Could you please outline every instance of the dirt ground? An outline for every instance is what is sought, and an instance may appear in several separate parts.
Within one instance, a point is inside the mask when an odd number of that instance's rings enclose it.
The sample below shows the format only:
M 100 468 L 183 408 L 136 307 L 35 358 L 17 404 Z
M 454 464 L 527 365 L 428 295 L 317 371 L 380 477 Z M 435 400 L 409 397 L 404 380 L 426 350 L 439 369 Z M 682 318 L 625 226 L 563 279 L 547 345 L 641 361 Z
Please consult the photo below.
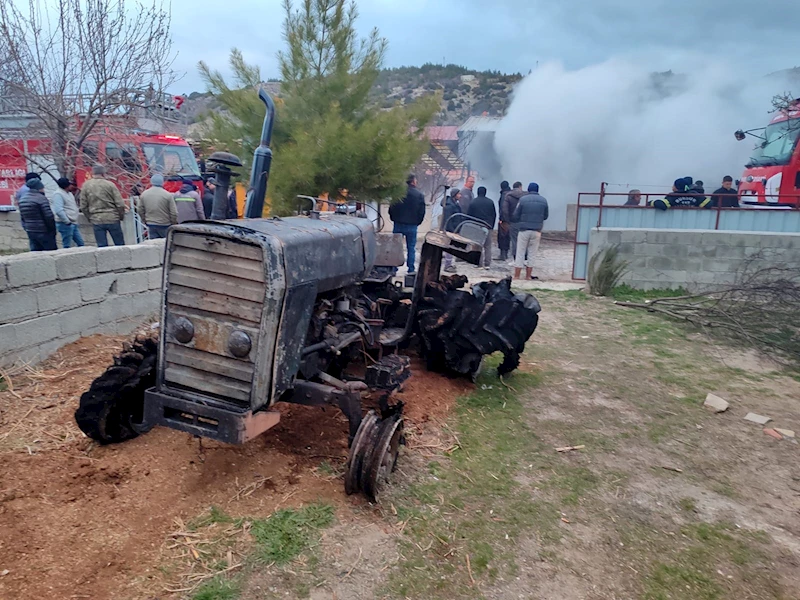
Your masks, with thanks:
M 233 516 L 266 517 L 277 509 L 322 502 L 335 506 L 335 524 L 323 530 L 318 545 L 286 566 L 261 565 L 246 574 L 234 595 L 204 595 L 203 600 L 285 598 L 339 599 L 402 598 L 465 598 L 571 600 L 641 599 L 646 600 L 787 600 L 800 597 L 800 447 L 793 438 L 775 439 L 744 418 L 749 411 L 771 417 L 771 426 L 800 432 L 800 378 L 764 358 L 647 314 L 572 292 L 536 292 L 543 307 L 540 324 L 523 357 L 520 374 L 501 382 L 486 373 L 476 386 L 416 370 L 402 394 L 412 424 L 390 498 L 379 508 L 343 493 L 340 474 L 346 451 L 346 421 L 335 411 L 283 406 L 280 426 L 243 448 L 207 443 L 161 428 L 118 447 L 97 447 L 81 436 L 71 419 L 79 395 L 101 370 L 121 340 L 97 336 L 73 344 L 0 397 L 0 574 L 0 598 L 195 598 L 176 575 L 194 559 L 182 554 L 176 571 L 174 533 L 215 506 Z M 701 405 L 709 391 L 730 401 L 729 411 L 714 415 Z M 581 446 L 559 454 L 555 448 Z
M 345 496 L 340 478 L 322 476 L 316 469 L 323 461 L 341 467 L 347 455 L 347 422 L 338 410 L 279 405 L 281 424 L 263 436 L 241 447 L 194 439 L 188 435 L 161 428 L 117 446 L 96 446 L 79 431 L 72 418 L 80 395 L 103 370 L 125 338 L 91 336 L 66 347 L 34 371 L 10 378 L 13 388 L 0 394 L 0 567 L 0 598 L 158 598 L 163 582 L 158 569 L 164 557 L 164 542 L 180 521 L 187 522 L 215 505 L 232 514 L 266 517 L 277 508 L 300 505 L 322 498 L 346 510 L 348 506 L 366 504 L 364 499 Z M 399 397 L 406 402 L 411 435 L 428 421 L 445 419 L 457 396 L 471 389 L 471 384 L 425 373 L 417 364 Z M 255 493 L 240 494 L 255 482 L 261 483 Z

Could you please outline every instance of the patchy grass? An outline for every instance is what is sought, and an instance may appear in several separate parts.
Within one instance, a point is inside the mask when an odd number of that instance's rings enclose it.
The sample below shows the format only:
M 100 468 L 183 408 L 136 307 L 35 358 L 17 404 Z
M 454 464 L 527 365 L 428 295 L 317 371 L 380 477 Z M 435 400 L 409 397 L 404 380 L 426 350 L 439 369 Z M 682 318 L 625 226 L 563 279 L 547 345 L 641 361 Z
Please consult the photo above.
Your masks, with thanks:
M 272 514 L 269 518 L 252 522 L 251 533 L 256 543 L 256 557 L 262 561 L 282 565 L 289 562 L 318 542 L 319 538 L 319 530 L 332 524 L 334 519 L 334 511 L 333 506 L 326 504 L 311 504 L 298 509 L 282 509 Z
M 640 302 L 661 298 L 673 298 L 687 295 L 688 293 L 685 289 L 681 288 L 673 289 L 663 289 L 641 290 L 631 287 L 626 284 L 614 287 L 610 295 L 615 301 Z
M 239 596 L 241 589 L 241 582 L 240 578 L 226 578 L 222 576 L 218 576 L 200 586 L 191 596 L 192 600 L 236 600 Z

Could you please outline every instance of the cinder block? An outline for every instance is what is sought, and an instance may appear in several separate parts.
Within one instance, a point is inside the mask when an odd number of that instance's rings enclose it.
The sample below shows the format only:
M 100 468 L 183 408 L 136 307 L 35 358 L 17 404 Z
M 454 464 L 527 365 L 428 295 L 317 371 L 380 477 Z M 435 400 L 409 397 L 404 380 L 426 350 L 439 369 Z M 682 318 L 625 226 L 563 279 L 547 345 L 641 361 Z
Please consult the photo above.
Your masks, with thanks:
M 133 269 L 146 269 L 160 266 L 162 264 L 164 249 L 163 245 L 145 245 L 143 244 L 131 247 L 131 265 Z
M 607 243 L 613 245 L 618 244 L 622 242 L 622 232 L 619 230 L 607 230 L 605 231 Z
M 16 325 L 12 324 L 8 324 L 4 325 L 0 325 L 0 357 L 14 350 L 19 347 L 18 345 L 16 331 Z
M 36 252 L 11 256 L 4 259 L 9 287 L 20 287 L 40 284 L 56 280 L 57 274 L 54 252 Z
M 673 243 L 669 244 L 666 244 L 663 249 L 663 255 L 673 258 L 684 258 L 688 256 L 688 250 L 686 245 L 681 243 Z
M 44 315 L 53 312 L 75 307 L 80 306 L 82 302 L 81 297 L 80 282 L 76 281 L 69 281 L 40 287 L 36 289 L 37 301 L 39 314 Z
M 131 317 L 133 311 L 132 300 L 133 296 L 114 296 L 102 302 L 99 306 L 99 311 L 100 323 L 104 324 L 114 322 L 121 319 Z
M 108 246 L 108 247 L 96 249 L 96 261 L 98 273 L 126 270 L 131 267 L 131 248 L 127 246 Z
M 129 335 L 138 329 L 143 325 L 143 321 L 140 319 L 126 319 L 119 321 L 114 324 L 115 333 L 118 335 Z
M 133 272 L 121 273 L 118 275 L 116 292 L 121 295 L 133 294 L 149 290 L 149 280 L 147 271 L 131 271 Z
M 649 256 L 664 256 L 664 250 L 665 244 L 660 244 L 652 243 L 648 240 L 647 242 L 642 244 L 637 247 L 637 252 L 642 255 Z
M 92 304 L 60 313 L 62 335 L 70 335 L 79 334 L 83 331 L 100 324 L 101 321 L 99 308 L 96 304 Z
M 22 319 L 35 317 L 38 313 L 38 309 L 36 291 L 32 289 L 25 290 L 7 291 L 0 294 L 0 324 L 12 322 Z
M 159 291 L 149 291 L 131 296 L 132 300 L 132 312 L 129 314 L 133 317 L 149 317 L 158 313 L 160 309 L 160 305 L 161 295 Z
M 37 346 L 62 336 L 61 327 L 61 315 L 50 315 L 25 321 L 17 324 L 16 329 L 17 340 L 20 348 L 25 348 Z
M 57 276 L 59 280 L 66 280 L 84 277 L 96 273 L 96 248 L 88 247 L 80 247 L 62 250 L 55 257 Z
M 97 334 L 105 335 L 116 334 L 116 329 L 114 323 L 108 323 L 104 324 L 101 324 L 81 332 L 81 337 L 87 337 L 93 335 L 99 335 Z
M 0 365 L 5 366 L 9 366 L 18 363 L 28 363 L 34 365 L 40 362 L 40 357 L 39 346 L 32 346 L 19 349 L 6 355 L 0 355 Z
M 621 231 L 621 239 L 622 243 L 629 243 L 640 244 L 645 242 L 646 238 L 646 231 L 641 229 L 626 229 Z
M 647 259 L 647 267 L 657 270 L 666 270 L 673 269 L 674 261 L 670 256 L 666 255 L 657 256 L 651 257 Z
M 703 267 L 703 263 L 702 259 L 674 258 L 672 267 L 673 269 L 688 272 L 700 271 Z
M 106 273 L 101 275 L 82 279 L 80 282 L 81 295 L 84 302 L 91 302 L 101 300 L 116 292 L 116 284 L 118 275 L 114 273 Z
M 158 268 L 147 271 L 148 277 L 148 288 L 151 290 L 161 290 L 162 286 L 163 270 L 162 268 Z
M 80 335 L 75 334 L 59 338 L 43 344 L 39 346 L 40 360 L 45 360 L 52 355 L 65 346 L 74 342 L 80 339 Z
M 702 262 L 702 270 L 708 272 L 724 273 L 725 272 L 734 272 L 738 266 L 738 261 L 733 261 L 719 258 L 717 259 L 704 259 Z
M 8 281 L 6 271 L 6 266 L 5 262 L 0 262 L 0 292 L 4 291 L 8 286 Z

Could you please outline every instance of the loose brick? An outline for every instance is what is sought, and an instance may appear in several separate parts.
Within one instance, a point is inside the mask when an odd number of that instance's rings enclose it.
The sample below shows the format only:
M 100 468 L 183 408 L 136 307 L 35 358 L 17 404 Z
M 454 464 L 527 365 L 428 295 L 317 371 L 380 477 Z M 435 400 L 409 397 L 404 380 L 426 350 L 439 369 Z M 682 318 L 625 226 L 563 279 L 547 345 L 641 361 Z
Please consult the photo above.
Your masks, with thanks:
M 65 282 L 41 287 L 36 290 L 38 309 L 40 314 L 43 315 L 53 312 L 80 306 L 82 302 L 81 295 L 80 282 L 76 281 Z
M 133 294 L 147 291 L 149 287 L 148 275 L 146 271 L 134 271 L 136 272 L 121 273 L 118 277 L 116 292 L 121 295 Z
M 59 280 L 66 280 L 84 277 L 96 273 L 96 255 L 97 249 L 89 247 L 64 249 L 55 256 L 57 276 Z
M 0 294 L 0 324 L 12 322 L 27 318 L 35 317 L 38 313 L 36 290 L 28 289 L 30 290 L 7 291 Z
M 119 271 L 131 268 L 131 249 L 127 246 L 111 246 L 103 248 L 96 249 L 96 258 L 97 272 L 100 273 L 112 271 Z
M 82 279 L 80 282 L 81 295 L 84 302 L 91 302 L 101 300 L 116 292 L 116 284 L 118 275 L 114 273 L 106 273 L 101 275 Z
M 5 260 L 8 283 L 9 287 L 20 287 L 40 284 L 55 281 L 57 276 L 54 252 L 36 252 L 7 257 Z
M 81 307 L 60 313 L 59 316 L 61 320 L 61 331 L 64 336 L 78 334 L 101 323 L 101 316 L 97 305 L 87 305 Z
M 25 321 L 17 324 L 16 329 L 17 340 L 20 348 L 34 347 L 62 336 L 61 327 L 61 315 L 49 315 Z
M 160 266 L 162 263 L 164 250 L 163 245 L 154 245 L 139 245 L 131 248 L 131 266 L 135 269 L 146 269 Z

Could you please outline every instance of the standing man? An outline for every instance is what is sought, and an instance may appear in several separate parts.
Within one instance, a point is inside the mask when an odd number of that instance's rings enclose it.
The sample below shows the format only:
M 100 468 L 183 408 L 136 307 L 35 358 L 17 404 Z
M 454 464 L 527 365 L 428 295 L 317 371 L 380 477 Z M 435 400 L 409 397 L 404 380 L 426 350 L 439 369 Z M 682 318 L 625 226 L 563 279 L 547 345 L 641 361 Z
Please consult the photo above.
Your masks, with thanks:
M 738 191 L 733 188 L 733 178 L 730 176 L 725 176 L 722 181 L 722 187 L 716 190 L 712 196 L 710 206 L 714 207 L 731 208 L 740 206 L 738 200 Z
M 458 224 L 461 219 L 455 219 L 450 220 L 453 216 L 462 212 L 458 202 L 461 196 L 458 188 L 451 188 L 449 196 L 444 197 L 444 206 L 442 220 L 442 226 L 447 232 L 454 232 Z M 453 273 L 456 272 L 453 255 L 448 252 L 443 253 L 444 271 Z
M 178 216 L 175 199 L 172 194 L 163 188 L 164 179 L 162 174 L 154 174 L 150 179 L 151 187 L 144 191 L 139 198 L 138 214 L 147 226 L 149 239 L 165 239 L 169 226 L 178 223 Z
M 202 200 L 205 218 L 210 220 L 213 209 L 214 193 L 216 187 L 216 181 L 214 177 L 210 177 L 206 182 Z
M 121 223 L 124 218 L 126 208 L 119 190 L 112 182 L 105 179 L 106 170 L 103 165 L 97 164 L 92 169 L 93 178 L 85 182 L 80 192 L 80 209 L 92 225 L 98 248 L 108 246 L 107 235 L 110 235 L 115 246 L 124 245 L 124 239 Z
M 473 176 L 467 176 L 464 186 L 461 190 L 460 206 L 463 213 L 468 215 L 470 206 L 474 198 L 473 191 L 475 180 Z
M 513 222 L 512 218 L 521 197 L 525 195 L 521 182 L 518 181 L 513 184 L 511 191 L 506 194 L 504 198 L 505 202 L 500 205 L 500 216 L 501 220 L 509 224 L 510 244 L 510 255 L 513 263 L 516 256 L 517 242 L 519 231 L 518 224 Z
M 192 220 L 205 220 L 205 215 L 203 203 L 199 193 L 197 192 L 196 187 L 190 179 L 184 178 L 180 191 L 173 195 L 177 208 L 178 223 L 181 223 Z
M 407 259 L 408 273 L 415 273 L 415 251 L 418 226 L 423 222 L 425 215 L 425 202 L 423 194 L 417 188 L 417 180 L 415 174 L 410 174 L 407 179 L 407 194 L 402 200 L 391 205 L 389 209 L 389 215 L 394 224 L 393 233 L 399 233 L 405 237 L 407 249 Z
M 528 185 L 528 193 L 521 198 L 516 208 L 512 218 L 519 228 L 515 264 L 514 279 L 519 279 L 522 267 L 526 266 L 526 279 L 539 279 L 532 275 L 534 258 L 539 246 L 543 224 L 549 215 L 549 207 L 546 199 L 539 194 L 539 185 L 533 182 Z
M 492 233 L 497 215 L 494 201 L 486 196 L 487 192 L 486 188 L 482 186 L 477 189 L 478 196 L 471 202 L 468 215 L 481 220 L 489 225 L 489 230 L 484 243 L 482 258 L 482 265 L 485 269 L 489 269 L 492 261 Z
M 22 225 L 28 236 L 30 251 L 52 251 L 57 250 L 56 239 L 56 223 L 49 203 L 44 192 L 44 185 L 39 178 L 30 178 L 26 183 L 28 190 L 20 199 L 18 204 Z
M 511 191 L 510 185 L 508 181 L 502 181 L 501 186 L 498 206 L 500 209 L 501 218 L 498 224 L 498 245 L 500 252 L 499 261 L 506 261 L 508 257 L 508 253 L 510 245 L 510 224 L 502 219 L 503 204 L 504 204 L 507 193 Z
M 14 200 L 17 205 L 19 201 L 30 189 L 27 184 L 31 179 L 41 179 L 39 174 L 34 172 L 28 172 L 25 176 L 25 183 L 15 192 L 14 196 Z
M 73 182 L 63 176 L 57 180 L 58 190 L 54 193 L 51 204 L 52 210 L 54 214 L 56 223 L 56 227 L 62 238 L 62 242 L 63 248 L 70 248 L 74 240 L 76 246 L 80 247 L 84 246 L 84 241 L 80 232 L 78 224 L 79 216 L 79 210 L 73 192 L 76 188 Z

